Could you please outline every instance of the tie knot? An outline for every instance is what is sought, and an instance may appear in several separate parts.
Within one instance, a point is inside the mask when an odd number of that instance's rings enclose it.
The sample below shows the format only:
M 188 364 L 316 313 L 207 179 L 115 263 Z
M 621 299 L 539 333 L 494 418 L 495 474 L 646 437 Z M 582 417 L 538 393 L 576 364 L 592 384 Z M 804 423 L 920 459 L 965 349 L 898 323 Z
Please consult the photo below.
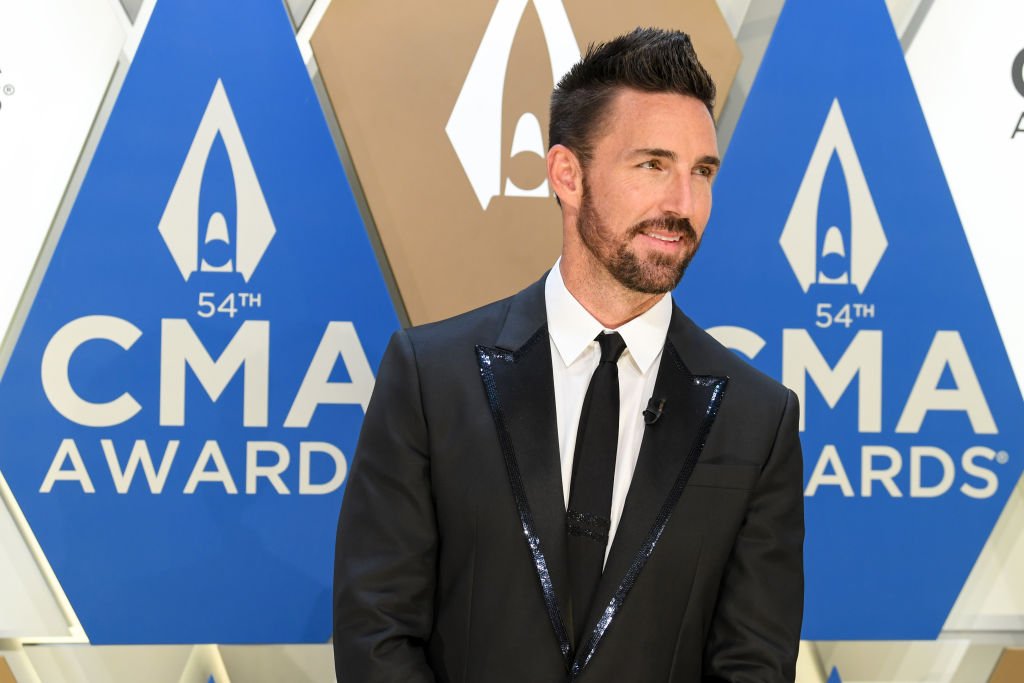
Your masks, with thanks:
M 600 345 L 601 353 L 600 363 L 608 362 L 616 363 L 623 352 L 626 348 L 626 344 L 619 333 L 614 332 L 606 334 L 604 333 L 599 334 L 596 339 Z

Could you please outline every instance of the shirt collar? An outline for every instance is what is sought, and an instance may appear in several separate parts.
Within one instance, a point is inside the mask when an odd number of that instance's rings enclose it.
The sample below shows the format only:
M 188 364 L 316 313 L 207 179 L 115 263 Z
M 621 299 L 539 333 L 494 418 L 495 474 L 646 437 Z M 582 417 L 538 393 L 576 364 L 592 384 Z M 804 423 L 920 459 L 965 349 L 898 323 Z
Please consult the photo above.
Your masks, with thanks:
M 549 333 L 559 354 L 566 366 L 572 365 L 583 353 L 598 334 L 607 329 L 583 307 L 567 289 L 561 276 L 559 259 L 551 269 L 545 281 L 545 301 Z M 666 295 L 647 311 L 616 329 L 626 343 L 628 352 L 641 372 L 646 373 L 663 349 L 672 314 L 672 296 Z

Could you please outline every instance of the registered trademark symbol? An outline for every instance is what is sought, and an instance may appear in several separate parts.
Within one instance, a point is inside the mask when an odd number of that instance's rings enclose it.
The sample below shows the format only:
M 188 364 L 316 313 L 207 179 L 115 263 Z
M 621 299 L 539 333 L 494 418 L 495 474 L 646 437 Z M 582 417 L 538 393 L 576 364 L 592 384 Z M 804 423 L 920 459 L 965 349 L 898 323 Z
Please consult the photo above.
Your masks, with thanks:
M 3 93 L 9 96 L 14 94 L 15 90 L 14 86 L 11 84 L 5 84 L 3 87 Z
M 996 453 L 995 459 L 997 463 L 1002 464 L 1006 464 L 1009 459 L 1009 454 L 1005 451 L 1000 451 Z

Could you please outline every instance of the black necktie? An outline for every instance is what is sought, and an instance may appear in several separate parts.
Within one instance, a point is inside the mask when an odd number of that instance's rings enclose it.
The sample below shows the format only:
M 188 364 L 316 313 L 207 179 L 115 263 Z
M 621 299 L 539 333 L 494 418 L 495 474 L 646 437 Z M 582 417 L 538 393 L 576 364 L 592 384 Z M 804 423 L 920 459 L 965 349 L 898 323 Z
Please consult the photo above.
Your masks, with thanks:
M 591 379 L 583 403 L 576 443 L 567 516 L 569 574 L 572 600 L 571 611 L 576 646 L 580 647 L 584 624 L 594 592 L 602 573 L 610 525 L 610 514 L 618 435 L 619 411 L 619 389 L 617 360 L 627 346 L 618 333 L 602 334 L 597 337 L 601 350 L 600 362 Z

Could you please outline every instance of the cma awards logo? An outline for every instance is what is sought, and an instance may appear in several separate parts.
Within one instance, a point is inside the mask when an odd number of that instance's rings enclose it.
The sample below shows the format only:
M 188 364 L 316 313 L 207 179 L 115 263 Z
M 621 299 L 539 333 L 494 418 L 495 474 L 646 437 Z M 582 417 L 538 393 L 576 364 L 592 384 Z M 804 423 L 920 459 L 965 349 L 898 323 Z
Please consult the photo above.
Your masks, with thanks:
M 1024 98 L 1024 48 L 1015 57 L 1011 66 L 1011 79 L 1013 86 L 1020 95 Z M 1022 112 L 1019 117 L 1010 138 L 1015 138 L 1018 133 L 1024 133 L 1024 112 Z
M 177 266 L 186 282 L 194 272 L 237 272 L 248 282 L 275 233 L 274 224 L 222 82 L 218 79 L 158 227 Z M 205 171 L 215 163 L 210 152 L 218 152 L 216 160 L 227 165 L 227 177 L 233 180 L 237 217 L 233 224 L 239 227 L 234 232 L 222 210 L 211 210 L 202 231 L 199 222 L 201 193 Z
M 834 98 L 781 236 L 779 242 L 804 292 L 814 284 L 855 284 L 859 293 L 864 292 L 887 247 L 887 241 L 838 100 Z M 847 232 L 833 221 L 823 233 L 818 232 L 820 198 L 828 187 L 827 180 L 836 188 L 845 188 L 848 193 L 849 219 Z M 833 216 L 839 223 L 841 217 Z
M 815 336 L 827 330 L 857 330 L 836 363 L 830 363 L 809 329 L 789 328 L 782 330 L 782 382 L 797 394 L 801 402 L 800 430 L 805 431 L 808 385 L 813 383 L 829 408 L 834 410 L 852 387 L 857 386 L 857 431 L 862 435 L 883 433 L 883 330 L 864 329 L 877 314 L 874 301 L 848 301 L 851 286 L 863 295 L 888 248 L 888 242 L 838 98 L 831 104 L 778 241 L 802 292 L 835 297 L 815 302 Z M 1009 455 L 980 444 L 968 447 L 957 457 L 936 446 L 911 446 L 906 458 L 896 447 L 885 445 L 861 446 L 860 491 L 843 464 L 837 443 L 823 446 L 804 491 L 811 498 L 825 488 L 834 487 L 845 497 L 870 497 L 879 488 L 892 497 L 931 498 L 953 491 L 958 467 L 962 474 L 959 492 L 970 498 L 989 498 L 997 492 L 999 481 L 993 466 L 1006 464 Z M 895 426 L 895 434 L 918 434 L 931 411 L 963 411 L 976 435 L 998 435 L 997 425 L 960 332 L 953 330 L 936 330 Z M 723 343 L 754 359 L 766 345 L 764 338 L 743 327 L 723 326 L 708 330 Z M 926 471 L 941 471 L 939 481 L 927 481 Z M 909 461 L 909 486 L 896 479 L 905 477 L 905 463 Z M 954 388 L 944 385 L 951 378 Z
M 546 178 L 536 187 L 519 187 L 507 176 L 502 187 L 502 111 L 507 69 L 515 37 L 527 6 L 532 2 L 538 14 L 550 60 L 552 85 L 580 59 L 579 48 L 566 12 L 561 0 L 499 0 L 472 63 L 445 129 L 482 209 L 486 210 L 491 200 L 496 196 L 523 197 L 548 197 L 550 193 Z M 516 122 L 509 156 L 514 157 L 521 153 L 532 153 L 543 159 L 545 155 L 543 132 L 538 118 L 533 112 L 524 112 Z
M 852 285 L 863 294 L 889 245 L 838 99 L 833 100 L 778 243 L 805 293 L 814 285 Z M 859 329 L 835 366 L 829 364 L 806 330 L 788 329 L 783 331 L 783 382 L 805 399 L 808 377 L 815 383 L 830 408 L 835 408 L 856 376 L 859 384 L 858 431 L 864 434 L 882 432 L 882 330 Z M 964 410 L 975 434 L 998 434 L 996 424 L 959 331 L 939 330 L 935 334 L 895 427 L 896 434 L 919 434 L 927 413 L 933 410 Z M 926 498 L 941 496 L 953 488 L 957 466 L 952 455 L 935 446 L 911 446 L 909 454 L 909 497 Z M 904 469 L 904 456 L 895 447 L 862 446 L 860 496 L 871 496 L 876 483 L 893 498 L 904 494 L 895 478 Z M 997 491 L 998 479 L 990 464 L 1005 462 L 1006 454 L 984 446 L 971 446 L 962 453 L 959 466 L 967 477 L 958 490 L 970 498 L 988 498 Z M 823 486 L 835 486 L 848 498 L 856 494 L 835 445 L 827 444 L 822 450 L 804 493 L 811 497 Z M 817 302 L 815 326 L 821 329 L 854 327 L 876 317 L 876 304 L 861 301 L 836 304 Z M 925 482 L 924 470 L 937 469 L 943 473 L 938 482 Z M 957 388 L 940 388 L 947 368 Z M 801 430 L 807 425 L 801 413 Z
M 184 280 L 196 273 L 238 273 L 248 284 L 277 230 L 222 81 L 218 78 L 157 227 Z M 184 427 L 187 377 L 191 372 L 213 402 L 218 401 L 238 374 L 243 378 L 243 427 L 269 427 L 270 320 L 244 320 L 219 356 L 213 355 L 188 319 L 168 318 L 161 320 L 159 426 Z M 92 340 L 106 340 L 130 351 L 144 332 L 126 318 L 92 314 L 67 322 L 52 337 L 42 356 L 43 389 L 53 408 L 70 421 L 87 427 L 113 427 L 129 421 L 144 409 L 128 391 L 105 403 L 86 400 L 73 385 L 71 369 L 77 351 Z M 366 409 L 375 378 L 353 323 L 332 320 L 327 327 L 282 426 L 292 428 L 308 427 L 319 404 L 351 404 Z M 118 494 L 128 494 L 141 467 L 151 494 L 161 494 L 180 444 L 176 439 L 161 445 L 136 439 L 123 469 L 112 440 L 104 438 L 100 441 Z M 325 495 L 338 489 L 346 477 L 347 461 L 339 446 L 327 442 L 303 441 L 298 444 L 299 475 L 298 495 Z M 293 445 L 272 441 L 247 441 L 245 494 L 256 494 L 258 479 L 266 479 L 278 495 L 292 493 L 280 474 L 291 466 Z M 263 306 L 262 291 L 199 292 L 194 311 L 200 319 L 230 319 L 259 311 Z M 63 439 L 39 490 L 50 494 L 57 482 L 77 482 L 86 493 L 96 490 L 77 440 Z M 192 495 L 202 483 L 219 483 L 229 495 L 239 491 L 217 439 L 205 441 L 182 492 Z M 328 458 L 333 468 L 327 481 L 312 480 L 312 460 Z M 336 363 L 344 363 L 350 382 L 330 381 Z M 270 456 L 277 459 L 275 465 L 256 464 Z M 163 451 L 158 462 L 151 454 Z

